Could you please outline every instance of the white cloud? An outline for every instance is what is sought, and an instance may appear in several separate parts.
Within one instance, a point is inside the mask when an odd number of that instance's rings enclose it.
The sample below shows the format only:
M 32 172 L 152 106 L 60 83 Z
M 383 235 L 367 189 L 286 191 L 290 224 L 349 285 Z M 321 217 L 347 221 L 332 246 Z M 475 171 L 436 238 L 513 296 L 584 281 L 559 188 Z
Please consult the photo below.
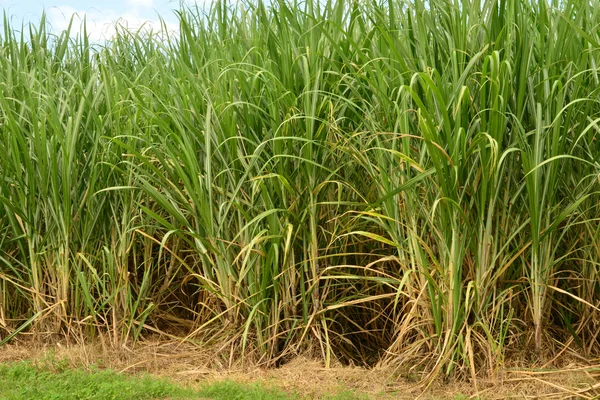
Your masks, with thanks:
M 127 0 L 127 4 L 135 6 L 150 7 L 154 6 L 153 5 L 153 0 Z
M 205 8 L 209 8 L 210 6 L 214 1 L 215 0 L 180 0 L 180 4 L 184 5 L 182 6 L 193 7 L 191 8 L 197 7 L 201 9 Z
M 91 41 L 97 41 L 109 39 L 115 35 L 117 25 L 130 30 L 137 30 L 143 28 L 151 29 L 156 31 L 161 29 L 161 24 L 157 15 L 152 19 L 142 18 L 135 10 L 130 10 L 124 13 L 117 13 L 113 10 L 105 10 L 91 9 L 86 11 L 78 10 L 70 6 L 59 6 L 50 8 L 46 10 L 48 20 L 51 25 L 54 32 L 57 33 L 67 29 L 71 16 L 74 16 L 73 33 L 78 32 L 85 18 L 86 21 L 86 28 Z M 172 32 L 178 31 L 178 24 L 167 23 L 167 29 Z M 135 0 L 140 3 L 144 0 Z

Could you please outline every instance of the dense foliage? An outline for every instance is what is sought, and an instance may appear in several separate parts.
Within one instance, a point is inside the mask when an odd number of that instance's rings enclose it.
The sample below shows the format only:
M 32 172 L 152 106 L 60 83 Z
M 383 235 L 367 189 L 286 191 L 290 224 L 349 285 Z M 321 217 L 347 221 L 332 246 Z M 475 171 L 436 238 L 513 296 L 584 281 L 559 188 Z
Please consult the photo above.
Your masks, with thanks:
M 273 365 L 305 350 L 321 355 L 325 362 L 381 363 L 436 374 L 493 374 L 511 353 L 547 361 L 567 348 L 587 357 L 599 354 L 600 169 L 600 85 L 600 2 L 508 0 L 321 1 L 293 2 L 281 0 L 270 3 L 217 2 L 209 9 L 180 10 L 178 33 L 119 30 L 111 40 L 100 45 L 70 31 L 53 36 L 42 19 L 40 26 L 13 30 L 6 19 L 0 49 L 0 330 L 6 341 L 19 331 L 52 332 L 84 338 L 109 337 L 115 344 L 157 331 L 206 345 L 219 343 L 223 360 L 241 356 Z

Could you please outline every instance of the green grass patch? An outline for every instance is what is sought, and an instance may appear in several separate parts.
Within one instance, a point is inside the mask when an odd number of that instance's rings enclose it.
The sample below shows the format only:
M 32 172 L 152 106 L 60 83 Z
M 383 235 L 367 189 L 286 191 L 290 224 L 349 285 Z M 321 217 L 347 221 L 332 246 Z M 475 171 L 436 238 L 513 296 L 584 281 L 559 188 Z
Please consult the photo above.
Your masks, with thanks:
M 279 389 L 267 387 L 260 383 L 243 384 L 229 380 L 204 384 L 198 389 L 180 386 L 167 380 L 144 375 L 135 376 L 120 374 L 111 370 L 95 370 L 89 371 L 67 368 L 61 363 L 57 364 L 58 368 L 49 368 L 38 366 L 29 361 L 0 365 L 0 399 L 11 400 L 23 399 L 32 400 L 92 400 L 197 399 L 232 400 L 299 400 L 308 398 L 296 393 L 287 393 Z M 328 400 L 364 400 L 367 396 L 360 396 L 350 391 L 343 391 L 338 393 L 324 396 Z
M 288 394 L 276 389 L 270 388 L 266 388 L 259 383 L 249 384 L 244 384 L 228 380 L 205 385 L 199 392 L 204 397 L 217 400 L 280 400 L 297 399 L 301 397 Z
M 180 387 L 163 379 L 158 379 L 148 376 L 127 376 L 111 370 L 87 371 L 70 369 L 54 372 L 47 369 L 40 368 L 29 362 L 20 362 L 15 364 L 0 365 L 0 398 L 9 400 L 13 399 L 48 400 L 81 400 L 85 399 L 94 400 L 110 400 L 114 399 L 125 400 L 131 399 L 141 400 L 145 399 L 182 398 L 200 398 L 199 394 L 190 389 Z
M 274 388 L 266 387 L 259 383 L 248 384 L 244 384 L 228 380 L 209 384 L 203 387 L 199 393 L 204 397 L 217 400 L 305 400 L 313 397 L 301 395 L 297 393 L 286 393 Z M 365 395 L 359 395 L 350 390 L 343 390 L 334 394 L 327 394 L 321 398 L 325 400 L 367 400 L 369 397 Z

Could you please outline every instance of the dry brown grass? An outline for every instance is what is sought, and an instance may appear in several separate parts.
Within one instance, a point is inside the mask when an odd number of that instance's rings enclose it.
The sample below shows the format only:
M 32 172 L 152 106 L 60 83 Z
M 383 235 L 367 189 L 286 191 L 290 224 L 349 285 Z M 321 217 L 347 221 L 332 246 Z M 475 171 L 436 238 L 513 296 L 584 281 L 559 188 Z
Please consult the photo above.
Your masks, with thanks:
M 464 399 L 468 398 L 493 399 L 557 399 L 574 398 L 589 399 L 600 398 L 600 366 L 571 363 L 561 369 L 533 370 L 518 366 L 506 369 L 493 380 L 477 380 L 478 392 L 472 383 L 435 381 L 424 394 L 416 383 L 394 376 L 391 370 L 383 368 L 367 368 L 337 365 L 327 368 L 320 362 L 304 356 L 299 356 L 279 368 L 262 368 L 250 365 L 242 366 L 237 361 L 234 367 L 226 367 L 231 361 L 216 358 L 213 351 L 177 341 L 154 338 L 135 346 L 107 347 L 101 343 L 70 343 L 60 340 L 24 338 L 3 347 L 0 353 L 0 363 L 29 360 L 51 369 L 68 367 L 88 369 L 93 367 L 113 369 L 125 373 L 136 373 L 143 372 L 162 377 L 167 377 L 184 385 L 193 385 L 215 381 L 230 380 L 243 383 L 260 382 L 266 385 L 301 394 L 308 398 L 320 398 L 327 394 L 348 390 L 367 395 L 373 399 Z

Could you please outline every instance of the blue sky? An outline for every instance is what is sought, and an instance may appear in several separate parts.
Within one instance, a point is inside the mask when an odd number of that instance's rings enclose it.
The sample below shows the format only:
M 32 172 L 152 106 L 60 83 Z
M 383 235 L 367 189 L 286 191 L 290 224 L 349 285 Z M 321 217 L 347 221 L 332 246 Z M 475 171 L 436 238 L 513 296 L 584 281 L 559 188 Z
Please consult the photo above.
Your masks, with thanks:
M 52 26 L 55 32 L 61 31 L 67 27 L 69 18 L 76 13 L 78 22 L 85 17 L 88 22 L 88 30 L 92 39 L 97 40 L 110 37 L 114 32 L 114 22 L 118 20 L 133 30 L 143 25 L 151 26 L 159 24 L 159 15 L 165 20 L 170 30 L 177 30 L 177 20 L 172 10 L 179 8 L 180 0 L 98 0 L 94 1 L 86 0 L 0 0 L 0 12 L 6 10 L 7 14 L 12 17 L 13 28 L 20 28 L 21 21 L 38 23 L 44 9 L 46 12 L 48 21 Z M 193 0 L 187 0 L 186 4 L 190 4 Z

